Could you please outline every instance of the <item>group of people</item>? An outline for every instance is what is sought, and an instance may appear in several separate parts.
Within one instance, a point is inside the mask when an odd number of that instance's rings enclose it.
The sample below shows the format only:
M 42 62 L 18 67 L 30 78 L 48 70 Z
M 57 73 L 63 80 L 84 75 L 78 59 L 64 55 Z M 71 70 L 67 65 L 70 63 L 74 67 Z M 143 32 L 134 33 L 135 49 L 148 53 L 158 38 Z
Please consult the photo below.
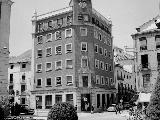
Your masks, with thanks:
M 115 110 L 116 114 L 119 113 L 121 114 L 122 106 L 120 103 L 115 105 Z

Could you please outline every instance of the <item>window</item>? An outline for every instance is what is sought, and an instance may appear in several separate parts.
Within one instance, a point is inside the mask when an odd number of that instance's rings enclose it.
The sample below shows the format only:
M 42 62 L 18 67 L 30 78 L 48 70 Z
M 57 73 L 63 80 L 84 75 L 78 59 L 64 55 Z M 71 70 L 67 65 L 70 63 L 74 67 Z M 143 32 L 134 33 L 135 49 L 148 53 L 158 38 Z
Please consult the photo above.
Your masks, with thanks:
M 25 104 L 26 99 L 25 98 L 21 98 L 21 104 Z
M 140 39 L 139 37 L 140 46 L 140 50 L 147 50 L 147 41 L 146 37 L 141 37 Z
M 72 36 L 72 29 L 70 28 L 68 29 L 66 29 L 65 32 L 65 38 L 73 37 Z
M 25 80 L 26 77 L 24 73 L 22 76 L 22 80 Z
M 58 46 L 56 46 L 55 49 L 55 54 L 57 55 L 61 55 L 62 53 L 62 46 L 60 45 Z
M 112 78 L 110 78 L 110 81 L 111 85 L 114 85 L 114 82 Z
M 37 87 L 41 87 L 42 85 L 41 81 L 42 83 L 42 79 L 40 78 L 38 79 L 37 80 Z
M 83 87 L 88 87 L 88 80 L 89 82 L 88 76 L 84 75 L 82 77 L 82 81 Z
M 55 34 L 55 40 L 59 40 L 62 39 L 62 35 L 61 31 L 56 31 Z
M 42 50 L 40 49 L 38 50 L 37 51 L 37 58 L 42 58 Z
M 104 85 L 105 84 L 104 77 L 105 76 L 101 76 L 101 84 Z
M 43 36 L 41 35 L 42 36 L 38 36 L 37 39 L 37 44 L 42 44 L 43 42 Z
M 103 48 L 101 46 L 99 49 L 99 52 L 102 56 L 103 54 Z
M 106 63 L 105 66 L 105 70 L 108 71 L 108 63 Z
M 80 27 L 80 32 L 81 36 L 87 36 L 87 28 L 84 28 Z
M 108 85 L 109 85 L 109 78 L 107 76 L 105 79 L 105 84 Z
M 61 70 L 62 68 L 62 61 L 56 61 L 56 64 L 55 69 L 57 70 Z
M 88 67 L 88 58 L 87 57 L 83 57 L 81 60 L 81 67 Z
M 48 42 L 52 41 L 52 33 L 48 33 L 46 36 L 46 42 Z
M 66 102 L 71 104 L 74 105 L 73 102 L 73 94 L 66 94 Z
M 100 84 L 100 79 L 99 75 L 96 75 L 96 84 Z
M 46 86 L 51 86 L 51 78 L 46 78 Z
M 55 103 L 61 103 L 62 101 L 62 95 L 55 95 Z
M 48 57 L 52 55 L 52 48 L 50 47 L 48 48 L 46 48 L 46 57 Z
M 10 69 L 13 69 L 14 67 L 14 65 L 10 65 Z
M 94 30 L 94 38 L 98 39 L 98 34 L 96 30 Z
M 56 77 L 56 85 L 61 85 L 61 83 L 62 77 Z
M 160 35 L 156 35 L 155 38 L 156 43 L 156 47 L 157 49 L 160 48 Z
M 81 42 L 81 51 L 87 51 L 87 43 L 85 42 Z
M 66 53 L 71 53 L 72 51 L 72 43 L 67 44 L 65 45 Z
M 26 68 L 26 64 L 24 63 L 22 63 L 22 68 Z
M 99 45 L 95 44 L 95 52 L 98 53 L 98 46 Z
M 112 58 L 111 52 L 108 52 L 108 56 L 111 60 Z
M 158 66 L 160 69 L 160 53 L 157 53 L 157 58 Z
M 37 72 L 42 72 L 42 64 L 37 64 L 36 69 Z
M 148 68 L 149 63 L 148 62 L 148 54 L 144 54 L 146 55 L 141 55 L 141 68 Z
M 73 61 L 71 60 L 66 60 L 66 68 L 69 69 L 73 68 Z
M 83 15 L 81 14 L 78 15 L 78 20 L 81 21 L 83 20 Z
M 107 51 L 108 50 L 104 49 L 104 56 L 107 57 Z
M 102 36 L 99 32 L 98 36 L 98 40 L 100 40 L 101 42 L 102 38 Z
M 10 83 L 13 83 L 13 74 L 10 74 Z
M 83 20 L 86 22 L 90 21 L 89 20 L 89 15 L 83 15 Z
M 61 19 L 57 19 L 57 23 L 58 27 L 61 27 L 63 24 L 63 18 L 59 18 Z
M 100 67 L 103 71 L 104 69 L 104 62 L 102 61 L 100 61 Z
M 51 20 L 52 21 L 48 21 L 48 27 L 51 28 L 53 27 L 53 21 Z
M 95 59 L 95 67 L 99 69 L 99 60 Z
M 50 109 L 52 106 L 52 95 L 46 95 L 45 98 L 45 107 L 46 109 Z
M 150 74 L 144 74 L 143 77 L 143 87 L 147 87 L 150 82 Z
M 73 76 L 69 75 L 67 77 L 66 75 L 67 83 L 68 84 L 73 84 Z
M 21 85 L 21 93 L 25 91 L 26 89 L 25 85 Z
M 36 109 L 42 109 L 42 96 L 36 96 Z
M 112 66 L 110 64 L 109 66 L 109 70 L 111 73 L 112 69 Z
M 72 23 L 72 16 L 67 16 L 67 25 L 71 25 Z
M 52 63 L 51 62 L 47 62 L 46 65 L 46 72 L 53 70 L 52 69 Z

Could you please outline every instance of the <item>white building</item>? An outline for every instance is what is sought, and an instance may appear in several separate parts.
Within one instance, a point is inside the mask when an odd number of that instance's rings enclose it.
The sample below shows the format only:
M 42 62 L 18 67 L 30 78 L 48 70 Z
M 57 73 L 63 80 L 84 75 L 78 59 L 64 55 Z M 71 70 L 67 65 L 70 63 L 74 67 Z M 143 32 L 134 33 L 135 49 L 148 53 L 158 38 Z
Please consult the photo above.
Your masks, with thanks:
M 8 69 L 9 53 L 9 43 L 10 27 L 10 20 L 11 6 L 13 2 L 12 2 L 9 0 L 0 0 L 0 98 L 1 100 L 1 96 L 6 96 L 8 94 L 7 92 L 8 78 L 7 80 L 8 76 Z
M 29 101 L 30 96 L 31 86 L 31 50 L 28 50 L 19 56 L 15 57 L 11 57 L 9 61 L 10 68 L 9 66 L 8 70 L 8 74 L 9 86 L 9 92 L 12 99 L 10 100 L 15 103 L 16 102 L 20 104 L 26 104 L 30 105 L 30 99 Z

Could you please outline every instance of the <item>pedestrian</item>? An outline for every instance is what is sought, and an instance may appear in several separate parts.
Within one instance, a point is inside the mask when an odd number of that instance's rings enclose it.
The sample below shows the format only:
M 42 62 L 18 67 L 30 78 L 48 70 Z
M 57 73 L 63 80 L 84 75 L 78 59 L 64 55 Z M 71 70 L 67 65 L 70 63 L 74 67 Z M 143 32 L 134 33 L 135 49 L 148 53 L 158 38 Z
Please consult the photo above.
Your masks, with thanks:
M 118 104 L 115 105 L 115 111 L 117 115 L 118 109 Z
M 77 111 L 77 104 L 75 107 L 76 113 Z
M 121 114 L 121 104 L 118 104 L 117 107 L 118 112 Z
M 94 106 L 92 104 L 91 109 L 91 114 L 95 113 L 94 112 Z

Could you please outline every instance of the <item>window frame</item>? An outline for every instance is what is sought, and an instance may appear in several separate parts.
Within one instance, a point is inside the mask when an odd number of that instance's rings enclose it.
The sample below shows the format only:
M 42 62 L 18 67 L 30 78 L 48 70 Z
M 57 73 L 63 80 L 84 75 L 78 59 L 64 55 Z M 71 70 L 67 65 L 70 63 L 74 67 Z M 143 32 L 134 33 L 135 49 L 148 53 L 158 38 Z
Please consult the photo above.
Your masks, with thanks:
M 46 80 L 46 85 L 45 83 L 46 87 L 51 87 L 52 86 L 52 77 L 47 77 Z M 51 84 L 49 86 L 47 83 L 47 79 L 50 79 L 51 81 L 50 82 Z
M 61 40 L 62 38 L 62 32 L 61 31 L 57 31 L 53 34 L 55 34 L 55 40 Z M 57 33 L 59 34 L 60 32 L 61 36 L 57 37 L 59 38 L 56 37 Z
M 105 85 L 105 83 L 104 76 L 101 76 L 101 85 Z M 102 79 L 103 77 L 103 81 L 102 83 Z
M 65 44 L 65 53 L 67 54 L 68 53 L 72 53 L 72 43 L 67 43 L 69 44 Z M 67 45 L 71 45 L 71 51 L 67 51 Z
M 45 68 L 46 72 L 52 71 L 52 62 L 46 62 L 45 64 Z M 51 68 L 47 68 L 47 64 L 50 63 L 51 64 Z
M 62 76 L 56 76 L 55 79 L 55 83 L 56 81 L 55 85 L 57 86 L 61 86 L 62 84 Z M 61 79 L 61 84 L 57 84 L 57 78 L 60 77 Z
M 81 68 L 85 68 L 89 66 L 88 63 L 89 65 L 88 57 L 87 56 L 83 56 L 81 59 Z M 83 67 L 83 59 L 87 60 L 87 66 Z
M 46 36 L 46 42 L 52 42 L 52 35 L 54 34 L 50 33 L 47 33 Z M 47 39 L 47 35 L 51 35 L 51 38 L 49 39 Z
M 86 27 L 80 27 L 80 35 L 83 36 L 87 36 L 88 31 Z M 85 30 L 85 34 L 83 35 L 82 33 L 82 29 Z
M 55 55 L 62 55 L 62 45 L 58 45 L 56 46 L 55 47 Z M 61 50 L 60 53 L 57 53 L 56 47 L 57 48 L 58 47 L 61 46 Z
M 55 70 L 62 70 L 62 60 L 58 60 L 60 61 L 55 61 Z M 61 67 L 58 67 L 57 69 L 57 62 L 61 62 Z
M 73 75 L 66 75 L 67 85 L 69 85 L 73 84 L 73 79 Z M 72 77 L 72 79 L 71 83 L 68 83 L 67 77 L 69 76 Z
M 37 63 L 36 66 L 36 71 L 37 73 L 41 73 L 42 71 L 42 63 Z M 38 70 L 38 65 L 41 65 L 41 69 Z
M 81 52 L 87 52 L 88 50 L 88 46 L 87 42 L 81 42 Z M 82 50 L 82 45 L 85 44 L 86 48 L 86 50 Z
M 100 61 L 97 59 L 95 59 L 95 68 L 99 69 L 99 65 Z M 97 63 L 96 62 L 97 60 L 98 64 Z M 97 64 L 97 68 L 96 65 L 96 64 Z
M 100 82 L 100 76 L 98 75 L 96 75 L 96 84 L 99 84 Z M 98 78 L 98 79 L 97 80 L 97 78 Z
M 38 37 L 37 35 L 37 46 L 39 44 L 43 44 L 43 35 L 39 35 Z M 42 41 L 40 43 L 38 40 L 39 37 L 42 37 Z
M 41 49 L 37 49 L 37 58 L 42 58 L 43 56 L 43 50 Z M 42 51 L 41 55 L 40 57 L 38 51 Z
M 42 78 L 37 78 L 36 81 L 36 87 L 42 87 Z M 38 80 L 40 80 L 41 85 L 38 85 Z
M 105 63 L 105 71 L 108 71 L 108 63 Z M 106 70 L 106 66 L 107 64 L 107 68 Z
M 98 47 L 99 49 L 98 44 L 95 44 L 95 50 L 96 48 L 95 53 L 98 53 Z M 97 50 L 97 51 L 96 52 L 96 50 Z
M 47 47 L 46 50 L 46 57 L 52 56 L 52 47 Z M 51 49 L 51 53 L 50 54 L 48 53 L 47 52 L 48 49 Z
M 72 28 L 67 28 L 69 29 L 65 29 L 65 38 L 71 38 L 73 34 L 72 31 L 73 33 Z M 70 30 L 72 32 L 68 35 L 67 36 L 67 31 Z
M 73 67 L 73 59 L 67 59 L 65 60 L 66 64 L 65 65 L 66 69 L 72 69 Z M 72 60 L 72 66 L 69 67 L 67 64 L 67 60 L 68 61 L 71 60 Z

